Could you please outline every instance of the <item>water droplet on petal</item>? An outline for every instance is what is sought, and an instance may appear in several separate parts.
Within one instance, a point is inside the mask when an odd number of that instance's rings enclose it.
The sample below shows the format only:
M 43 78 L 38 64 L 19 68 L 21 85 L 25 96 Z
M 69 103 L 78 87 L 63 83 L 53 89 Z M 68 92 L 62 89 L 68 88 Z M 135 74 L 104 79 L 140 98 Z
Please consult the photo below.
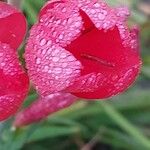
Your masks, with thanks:
M 41 62 L 41 59 L 39 58 L 36 59 L 36 63 L 38 66 Z
M 47 41 L 44 39 L 43 38 L 40 42 L 40 45 L 43 46 L 45 45 Z

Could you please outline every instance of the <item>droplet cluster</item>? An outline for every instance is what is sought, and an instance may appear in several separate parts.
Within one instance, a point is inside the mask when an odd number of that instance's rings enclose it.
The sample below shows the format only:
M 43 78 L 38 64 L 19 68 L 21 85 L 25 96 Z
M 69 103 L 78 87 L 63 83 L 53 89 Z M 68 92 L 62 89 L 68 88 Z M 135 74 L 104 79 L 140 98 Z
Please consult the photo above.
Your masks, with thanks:
M 3 18 L 4 18 L 16 12 L 17 11 L 13 8 L 8 6 L 6 3 L 0 2 L 0 19 Z
M 13 52 L 15 51 L 7 44 L 4 44 L 0 42 L 0 120 L 2 120 L 12 114 L 16 112 L 16 111 L 23 101 L 28 91 L 28 87 L 29 83 L 27 75 L 24 72 L 19 62 L 19 60 L 17 56 L 17 52 Z
M 44 30 L 48 29 L 52 32 L 49 33 L 49 38 L 55 43 L 59 44 L 60 46 L 64 47 L 69 44 L 81 34 L 81 30 L 83 26 L 82 18 L 81 17 L 79 13 L 79 9 L 76 4 L 71 2 L 66 2 L 68 3 L 57 3 L 52 6 L 56 9 L 48 9 L 46 13 L 40 17 L 39 25 L 40 24 L 46 29 Z
M 13 52 L 15 51 L 11 48 L 10 47 L 8 44 L 4 44 L 0 42 L 0 69 L 4 71 L 2 72 L 6 75 L 10 75 L 21 74 L 23 73 L 23 70 L 22 70 L 18 59 L 17 52 Z
M 109 95 L 107 96 L 111 96 L 111 97 L 122 92 L 123 91 L 125 90 L 123 89 L 127 89 L 132 82 L 133 80 L 139 72 L 139 66 L 134 66 L 130 68 L 125 70 L 119 75 L 117 76 L 116 74 L 116 79 L 115 77 L 114 81 L 112 76 L 112 82 L 107 80 L 108 83 L 109 81 L 111 85 L 112 84 L 109 88 L 108 86 Z M 115 85 L 114 83 L 115 80 Z M 134 71 L 134 75 L 133 73 Z M 129 82 L 126 82 L 127 81 Z
M 99 73 L 93 73 L 86 75 L 82 76 L 79 78 L 78 78 L 75 80 L 73 85 L 68 87 L 67 90 L 71 91 L 69 92 L 77 93 L 82 91 L 83 92 L 93 92 L 99 88 L 99 87 L 104 85 L 105 81 L 107 80 L 105 76 L 103 74 Z
M 6 3 L 2 2 L 0 2 L 0 121 L 7 119 L 7 118 L 16 113 L 16 112 L 22 103 L 26 96 L 28 92 L 29 84 L 29 80 L 27 75 L 23 70 L 19 61 L 18 55 L 16 50 L 19 46 L 21 42 L 24 37 L 26 29 L 26 22 L 24 17 L 23 14 L 11 6 Z
M 132 35 L 135 33 L 131 33 L 133 32 L 129 30 L 126 24 L 126 21 L 130 13 L 128 9 L 129 8 L 124 7 L 114 8 L 110 8 L 106 3 L 102 1 L 98 2 L 93 0 L 92 2 L 89 0 L 79 0 L 79 7 L 85 12 L 86 12 L 97 28 L 101 30 L 102 29 L 107 30 L 114 27 L 115 26 L 117 26 L 120 33 L 120 35 L 123 41 L 124 46 L 134 48 L 132 49 L 136 49 L 137 47 L 136 42 L 137 44 L 137 35 L 135 36 Z
M 28 72 L 33 83 L 36 87 L 39 92 L 43 95 L 48 95 L 51 93 L 62 90 L 69 86 L 74 79 L 80 75 L 81 63 L 68 51 L 53 42 L 48 34 L 49 30 L 47 32 L 43 30 L 43 26 L 39 25 L 36 25 L 32 28 L 30 38 L 28 41 L 28 44 L 26 48 L 25 57 L 28 70 Z

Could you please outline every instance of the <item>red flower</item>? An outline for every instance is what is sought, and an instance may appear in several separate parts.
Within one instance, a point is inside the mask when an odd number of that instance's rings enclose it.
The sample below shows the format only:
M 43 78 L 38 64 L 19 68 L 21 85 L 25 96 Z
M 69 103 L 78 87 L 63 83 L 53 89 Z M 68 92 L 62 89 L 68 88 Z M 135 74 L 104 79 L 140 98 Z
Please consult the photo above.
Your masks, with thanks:
M 33 83 L 36 87 L 40 94 L 46 96 L 52 93 L 62 91 L 71 93 L 79 97 L 92 99 L 97 98 L 106 98 L 117 94 L 127 89 L 134 81 L 140 70 L 141 62 L 139 52 L 138 30 L 135 27 L 129 30 L 125 22 L 129 14 L 127 8 L 116 8 L 118 9 L 111 8 L 101 1 L 99 3 L 94 0 L 77 0 L 79 1 L 73 0 L 69 1 L 65 0 L 57 0 L 47 3 L 41 11 L 38 23 L 33 26 L 30 32 L 30 35 L 26 49 L 25 56 L 29 75 Z
M 138 30 L 135 28 L 129 30 L 125 22 L 129 13 L 126 8 L 121 8 L 113 9 L 107 6 L 106 3 L 86 0 L 87 1 L 82 0 L 74 1 L 61 0 L 47 3 L 40 13 L 38 23 L 32 27 L 26 50 L 25 57 L 29 75 L 33 83 L 36 87 L 40 95 L 39 99 L 28 108 L 18 114 L 14 126 L 20 126 L 25 125 L 42 119 L 52 113 L 73 104 L 76 99 L 75 95 L 79 97 L 92 99 L 97 98 L 106 98 L 117 94 L 125 90 L 132 84 L 139 72 L 141 63 L 139 52 Z M 22 13 L 5 3 L 0 2 L 0 120 L 4 120 L 16 112 L 27 94 L 29 85 L 29 80 L 27 75 L 23 70 L 19 62 L 18 55 L 16 50 L 22 41 L 26 31 L 26 22 Z
M 19 126 L 26 125 L 44 118 L 52 113 L 70 105 L 74 102 L 75 97 L 69 94 L 64 94 L 67 93 L 71 93 L 79 97 L 92 99 L 97 98 L 106 98 L 117 94 L 127 89 L 134 81 L 140 70 L 141 62 L 139 52 L 138 30 L 135 27 L 129 30 L 125 22 L 129 14 L 128 10 L 125 8 L 119 8 L 115 9 L 111 8 L 101 1 L 99 3 L 94 0 L 73 0 L 69 1 L 65 0 L 57 0 L 49 2 L 44 6 L 40 13 L 38 23 L 33 26 L 30 32 L 30 36 L 26 48 L 25 57 L 29 75 L 33 83 L 42 97 L 28 108 L 17 115 L 14 125 Z M 56 93 L 56 94 L 49 95 L 52 93 Z M 64 93 L 58 93 L 60 91 Z
M 27 75 L 23 70 L 20 64 L 16 50 L 22 41 L 26 31 L 26 22 L 24 17 L 23 14 L 11 6 L 5 3 L 1 2 L 0 3 L 0 121 L 1 121 L 9 117 L 9 116 L 14 114 L 23 101 L 28 92 L 29 80 Z

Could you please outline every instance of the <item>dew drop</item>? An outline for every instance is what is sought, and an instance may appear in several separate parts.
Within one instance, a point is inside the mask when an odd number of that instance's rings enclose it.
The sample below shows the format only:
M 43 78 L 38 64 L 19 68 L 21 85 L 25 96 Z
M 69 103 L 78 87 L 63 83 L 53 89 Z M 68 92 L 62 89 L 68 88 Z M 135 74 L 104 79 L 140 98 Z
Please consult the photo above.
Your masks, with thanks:
M 58 74 L 62 72 L 62 68 L 55 68 L 54 71 L 57 75 Z
M 57 57 L 53 57 L 52 60 L 54 62 L 58 62 L 59 60 L 59 58 Z
M 48 46 L 52 44 L 52 41 L 50 39 L 47 43 L 47 47 Z
M 101 13 L 106 16 L 107 15 L 107 11 L 106 10 L 102 10 Z
M 100 4 L 96 3 L 93 5 L 97 8 L 101 7 L 100 6 Z
M 57 56 L 59 52 L 59 50 L 57 49 L 55 50 L 53 50 L 51 54 L 53 56 Z
M 64 13 L 68 10 L 65 8 L 63 8 L 62 11 Z
M 61 39 L 63 39 L 63 35 L 61 33 L 58 38 Z
M 41 59 L 39 58 L 36 59 L 36 64 L 40 64 L 41 63 Z
M 72 74 L 73 70 L 72 72 L 72 69 L 68 69 L 64 70 L 67 72 L 64 73 L 68 74 Z
M 62 63 L 62 67 L 64 68 L 67 67 L 67 63 Z
M 49 66 L 45 66 L 43 70 L 44 72 L 48 72 L 49 68 Z
M 81 23 L 80 22 L 76 22 L 75 25 L 75 27 L 80 27 Z
M 66 53 L 61 53 L 60 58 L 66 58 L 67 57 Z
M 93 9 L 92 9 L 89 11 L 93 14 L 95 14 L 97 12 Z
M 100 13 L 99 12 L 98 17 L 100 20 L 104 20 L 105 19 L 105 15 Z
M 4 67 L 5 65 L 5 63 L 1 63 L 1 66 Z
M 44 46 L 46 44 L 46 40 L 44 39 L 43 38 L 40 42 L 40 46 Z
M 0 57 L 3 56 L 3 53 L 0 53 Z
M 112 78 L 113 82 L 114 81 L 118 78 L 118 75 L 114 75 Z

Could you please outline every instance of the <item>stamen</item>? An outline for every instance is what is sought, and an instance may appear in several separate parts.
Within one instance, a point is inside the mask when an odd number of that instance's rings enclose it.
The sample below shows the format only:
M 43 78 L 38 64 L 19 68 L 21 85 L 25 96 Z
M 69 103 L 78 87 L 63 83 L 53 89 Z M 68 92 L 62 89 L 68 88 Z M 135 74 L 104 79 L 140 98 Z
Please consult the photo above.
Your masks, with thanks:
M 86 59 L 92 60 L 93 61 L 97 61 L 97 62 L 102 64 L 103 65 L 110 67 L 115 67 L 115 64 L 112 63 L 102 59 L 98 57 L 94 56 L 90 54 L 91 55 L 83 53 L 82 55 L 81 53 L 81 57 L 85 58 Z

